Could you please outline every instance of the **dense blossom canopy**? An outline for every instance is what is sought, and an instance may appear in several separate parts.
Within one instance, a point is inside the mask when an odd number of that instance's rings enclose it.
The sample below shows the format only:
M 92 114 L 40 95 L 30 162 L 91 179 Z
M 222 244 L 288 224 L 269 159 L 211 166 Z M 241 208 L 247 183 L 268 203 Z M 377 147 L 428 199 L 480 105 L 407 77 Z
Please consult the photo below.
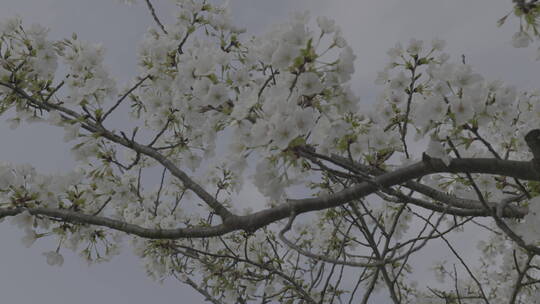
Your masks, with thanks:
M 48 29 L 13 18 L 0 23 L 0 110 L 15 129 L 22 123 L 45 123 L 62 128 L 79 166 L 63 175 L 42 175 L 29 165 L 0 164 L 0 221 L 6 218 L 26 232 L 23 243 L 30 247 L 38 237 L 56 238 L 59 246 L 44 254 L 47 264 L 62 266 L 64 249 L 79 252 L 89 263 L 105 261 L 117 253 L 122 239 L 128 239 L 149 275 L 159 280 L 172 276 L 188 284 L 213 303 L 367 303 L 376 291 L 394 303 L 540 303 L 540 246 L 540 91 L 526 92 L 480 75 L 464 58 L 454 59 L 444 51 L 444 40 L 399 42 L 388 51 L 389 64 L 375 76 L 382 91 L 375 104 L 360 101 L 351 88 L 355 56 L 335 21 L 322 17 L 311 19 L 308 13 L 294 13 L 288 21 L 255 38 L 233 22 L 229 7 L 204 0 L 175 0 L 178 9 L 173 24 L 162 24 L 149 0 L 145 1 L 155 21 L 138 47 L 139 74 L 129 85 L 119 88 L 104 64 L 104 47 L 74 36 L 56 42 L 48 39 Z M 438 284 L 409 281 L 410 259 L 433 241 L 448 247 L 458 261 L 453 267 L 442 262 L 433 267 Z M 540 5 L 533 1 L 514 1 L 514 14 L 522 24 L 512 39 L 514 47 L 526 47 L 539 37 L 536 26 Z M 487 235 L 478 245 L 478 260 L 472 264 L 463 259 L 447 236 L 472 231 Z M 266 199 L 262 202 L 242 202 L 233 200 L 248 179 Z M 123 113 L 129 111 L 130 121 L 118 128 Z M 145 174 L 159 176 L 158 180 L 145 178 Z

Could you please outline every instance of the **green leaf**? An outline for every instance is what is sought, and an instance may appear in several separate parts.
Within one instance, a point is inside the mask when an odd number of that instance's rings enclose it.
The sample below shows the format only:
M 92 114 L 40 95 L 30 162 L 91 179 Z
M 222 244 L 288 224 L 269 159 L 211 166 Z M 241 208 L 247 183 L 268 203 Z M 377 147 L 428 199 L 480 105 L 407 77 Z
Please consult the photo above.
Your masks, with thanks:
M 95 110 L 94 113 L 97 120 L 100 120 L 103 114 L 103 109 L 99 108 Z

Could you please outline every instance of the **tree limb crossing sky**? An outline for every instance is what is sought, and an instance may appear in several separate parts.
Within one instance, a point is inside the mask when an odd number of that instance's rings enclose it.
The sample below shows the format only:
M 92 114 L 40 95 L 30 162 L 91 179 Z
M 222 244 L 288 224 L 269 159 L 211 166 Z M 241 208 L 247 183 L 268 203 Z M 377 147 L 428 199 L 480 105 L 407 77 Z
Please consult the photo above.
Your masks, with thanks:
M 511 37 L 519 25 L 511 22 L 502 28 L 496 28 L 496 21 L 511 10 L 511 1 L 492 1 L 488 0 L 468 1 L 400 0 L 370 1 L 340 0 L 329 1 L 317 0 L 230 0 L 236 24 L 247 27 L 249 35 L 263 33 L 270 25 L 286 21 L 289 12 L 297 10 L 310 10 L 313 17 L 321 15 L 336 19 L 357 56 L 355 76 L 351 82 L 353 89 L 362 99 L 361 108 L 369 109 L 379 90 L 373 83 L 377 74 L 387 62 L 386 51 L 398 41 L 405 43 L 411 38 L 427 40 L 441 38 L 447 41 L 447 51 L 455 59 L 465 53 L 467 62 L 490 80 L 500 79 L 521 89 L 528 89 L 535 85 L 539 75 L 532 48 L 514 49 L 511 45 Z M 203 303 L 202 297 L 188 287 L 180 285 L 171 278 L 160 285 L 148 278 L 138 260 L 127 248 L 111 262 L 87 267 L 83 259 L 66 251 L 64 266 L 60 268 L 47 265 L 41 253 L 56 246 L 52 240 L 39 241 L 30 249 L 24 248 L 20 241 L 23 233 L 10 226 L 7 219 L 0 228 L 2 244 L 0 266 L 0 290 L 2 303 L 21 304 L 38 302 L 42 304 L 57 303 Z M 155 25 L 144 3 L 129 7 L 107 0 L 3 0 L 0 20 L 19 14 L 27 25 L 36 22 L 51 28 L 51 37 L 60 39 L 76 32 L 80 39 L 103 43 L 106 49 L 106 60 L 113 75 L 122 83 L 137 76 L 136 47 L 148 27 Z M 74 165 L 68 146 L 62 142 L 62 130 L 53 128 L 33 125 L 10 131 L 4 117 L 0 123 L 0 160 L 16 163 L 31 163 L 39 170 L 46 172 L 66 171 Z M 165 21 L 171 20 L 169 1 L 155 0 L 156 13 Z M 241 197 L 250 198 L 258 195 L 248 183 Z

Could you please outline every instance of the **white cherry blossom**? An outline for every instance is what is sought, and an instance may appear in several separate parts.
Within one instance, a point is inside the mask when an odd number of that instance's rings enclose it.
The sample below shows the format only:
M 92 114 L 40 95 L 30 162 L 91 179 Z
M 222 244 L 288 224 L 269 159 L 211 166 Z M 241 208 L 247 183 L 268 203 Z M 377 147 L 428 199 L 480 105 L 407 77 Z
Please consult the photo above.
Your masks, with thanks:
M 335 21 L 323 16 L 317 17 L 317 21 L 316 19 L 318 25 L 321 29 L 322 32 L 328 34 L 333 33 L 336 29 Z
M 46 258 L 47 264 L 49 264 L 51 266 L 62 266 L 64 262 L 64 259 L 62 255 L 56 251 L 51 251 L 47 252 L 44 252 L 43 254 Z
M 428 156 L 442 160 L 447 166 L 450 164 L 450 158 L 440 141 L 432 138 L 429 142 L 427 149 L 425 152 Z
M 311 95 L 319 93 L 323 90 L 323 86 L 319 76 L 312 72 L 308 72 L 300 75 L 298 81 L 298 85 L 301 93 L 305 95 Z

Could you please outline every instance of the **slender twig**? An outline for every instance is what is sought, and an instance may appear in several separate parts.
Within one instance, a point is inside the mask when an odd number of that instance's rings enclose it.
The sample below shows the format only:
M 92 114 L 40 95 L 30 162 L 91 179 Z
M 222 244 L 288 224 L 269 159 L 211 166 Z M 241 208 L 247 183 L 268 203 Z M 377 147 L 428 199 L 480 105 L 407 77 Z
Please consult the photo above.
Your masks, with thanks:
M 45 99 L 44 101 L 47 102 L 51 99 L 56 92 L 62 88 L 65 83 L 64 81 L 61 81 Z
M 135 85 L 128 90 L 125 94 L 121 96 L 113 106 L 104 114 L 100 120 L 100 122 L 103 122 L 119 105 L 135 90 L 147 79 L 152 78 L 150 77 L 152 76 L 148 75 L 139 80 Z
M 185 283 L 189 285 L 198 292 L 205 297 L 205 300 L 207 300 L 215 304 L 222 304 L 224 303 L 215 298 L 204 288 L 200 286 L 194 281 L 188 277 L 181 278 L 175 273 L 172 274 L 181 282 Z
M 97 216 L 108 204 L 112 199 L 112 197 L 109 197 L 102 205 L 97 211 L 92 214 L 93 216 Z
M 417 78 L 416 74 L 416 70 L 418 62 L 418 58 L 415 57 L 413 65 L 411 71 L 411 82 L 408 89 L 408 97 L 406 105 L 406 112 L 403 120 L 403 124 L 401 127 L 401 139 L 406 157 L 408 160 L 410 157 L 406 142 L 406 138 L 408 127 L 409 118 L 411 110 L 412 99 L 415 92 L 415 85 Z
M 164 26 L 157 16 L 156 12 L 150 0 L 145 0 L 145 1 L 150 12 L 154 20 L 165 34 L 168 34 Z
M 169 125 L 173 118 L 169 117 L 166 122 L 162 129 L 160 130 L 147 146 L 150 147 L 152 147 L 159 139 L 165 132 L 168 129 Z
M 528 254 L 527 260 L 522 270 L 520 270 L 519 265 L 516 265 L 516 269 L 518 273 L 518 277 L 516 279 L 512 293 L 509 303 L 510 304 L 515 304 L 518 296 L 519 291 L 520 291 L 523 286 L 523 280 L 525 276 L 531 265 L 530 264 L 535 255 L 533 254 Z
M 165 175 L 167 170 L 168 169 L 164 168 L 161 175 L 161 178 L 158 191 L 156 197 L 154 204 L 154 216 L 158 215 L 157 214 L 157 210 L 160 202 L 160 198 L 164 183 Z

